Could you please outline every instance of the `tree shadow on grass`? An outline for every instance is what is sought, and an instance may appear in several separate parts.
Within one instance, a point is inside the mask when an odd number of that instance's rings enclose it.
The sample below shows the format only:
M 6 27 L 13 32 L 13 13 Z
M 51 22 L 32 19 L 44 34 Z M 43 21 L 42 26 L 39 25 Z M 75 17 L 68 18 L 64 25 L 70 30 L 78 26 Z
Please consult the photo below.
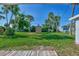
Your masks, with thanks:
M 17 38 L 15 39 L 20 38 L 28 38 L 28 36 L 26 35 L 15 35 L 11 38 L 15 38 L 13 39 Z
M 24 38 L 28 38 L 30 36 L 24 35 L 18 35 L 16 34 L 12 36 L 0 36 L 0 38 L 5 39 L 13 39 Z
M 34 38 L 32 39 L 36 39 L 43 40 L 41 39 L 51 40 L 55 40 L 68 39 L 73 39 L 75 38 L 67 35 L 61 34 L 63 35 L 57 34 L 48 34 L 44 33 L 46 34 L 35 35 L 31 37 L 33 38 L 30 39 Z M 12 39 L 25 38 L 30 38 L 31 36 L 31 35 L 18 34 L 13 35 L 15 36 L 6 36 L 0 37 L 0 38 L 5 39 Z
M 49 40 L 55 40 L 68 39 L 75 39 L 73 37 L 66 35 L 61 35 L 53 34 L 50 34 L 46 35 L 41 35 L 38 37 L 36 37 L 36 39 L 40 39 L 40 40 L 44 39 Z

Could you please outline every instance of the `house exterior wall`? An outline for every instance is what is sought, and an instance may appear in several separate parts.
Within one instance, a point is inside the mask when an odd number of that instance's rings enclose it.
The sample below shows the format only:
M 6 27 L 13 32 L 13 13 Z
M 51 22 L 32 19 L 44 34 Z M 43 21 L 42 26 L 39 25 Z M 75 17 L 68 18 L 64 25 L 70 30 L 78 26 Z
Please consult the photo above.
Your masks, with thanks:
M 76 44 L 79 44 L 79 20 L 77 20 L 75 25 L 76 25 L 75 29 L 76 27 L 75 36 L 75 40 Z
M 79 14 L 77 15 L 72 17 L 68 20 L 75 20 L 75 25 L 74 23 L 75 29 L 73 29 L 75 33 L 75 44 L 78 44 L 79 46 Z

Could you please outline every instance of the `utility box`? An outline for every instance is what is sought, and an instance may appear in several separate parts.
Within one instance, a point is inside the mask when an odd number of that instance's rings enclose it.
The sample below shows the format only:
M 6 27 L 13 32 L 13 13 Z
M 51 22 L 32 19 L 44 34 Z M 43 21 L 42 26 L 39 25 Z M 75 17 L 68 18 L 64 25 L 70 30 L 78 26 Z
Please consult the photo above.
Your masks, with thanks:
M 75 43 L 78 44 L 79 44 L 79 14 L 77 15 L 72 17 L 68 20 L 75 20 Z

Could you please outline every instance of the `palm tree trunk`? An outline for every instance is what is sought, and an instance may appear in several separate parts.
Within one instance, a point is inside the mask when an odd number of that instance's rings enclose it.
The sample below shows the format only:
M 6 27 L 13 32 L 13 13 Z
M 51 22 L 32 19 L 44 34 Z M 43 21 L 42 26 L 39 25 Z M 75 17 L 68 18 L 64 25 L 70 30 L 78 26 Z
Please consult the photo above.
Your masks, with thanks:
M 15 32 L 17 29 L 16 28 L 18 27 L 16 23 L 17 17 L 16 16 L 18 15 L 15 15 L 14 26 Z
M 10 18 L 10 21 L 12 20 L 13 14 L 12 14 Z M 9 23 L 10 26 L 10 22 Z
M 72 20 L 70 25 L 70 34 L 73 35 L 72 31 L 73 32 L 73 27 L 74 27 L 74 30 L 75 30 L 75 27 L 72 25 L 75 24 L 75 21 L 74 20 Z M 72 4 L 72 15 L 71 15 L 73 17 L 74 16 L 75 4 Z M 74 22 L 74 23 L 73 23 Z

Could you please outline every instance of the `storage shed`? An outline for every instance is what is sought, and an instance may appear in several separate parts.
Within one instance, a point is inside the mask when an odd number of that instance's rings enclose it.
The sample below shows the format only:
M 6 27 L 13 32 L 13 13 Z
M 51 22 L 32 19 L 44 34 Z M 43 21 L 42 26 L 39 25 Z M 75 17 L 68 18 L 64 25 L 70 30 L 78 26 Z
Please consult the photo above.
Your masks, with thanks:
M 36 26 L 36 30 L 34 31 L 39 32 L 43 31 L 41 30 L 41 26 Z
M 75 20 L 75 43 L 78 44 L 79 44 L 79 14 L 77 15 L 72 17 L 68 20 Z

